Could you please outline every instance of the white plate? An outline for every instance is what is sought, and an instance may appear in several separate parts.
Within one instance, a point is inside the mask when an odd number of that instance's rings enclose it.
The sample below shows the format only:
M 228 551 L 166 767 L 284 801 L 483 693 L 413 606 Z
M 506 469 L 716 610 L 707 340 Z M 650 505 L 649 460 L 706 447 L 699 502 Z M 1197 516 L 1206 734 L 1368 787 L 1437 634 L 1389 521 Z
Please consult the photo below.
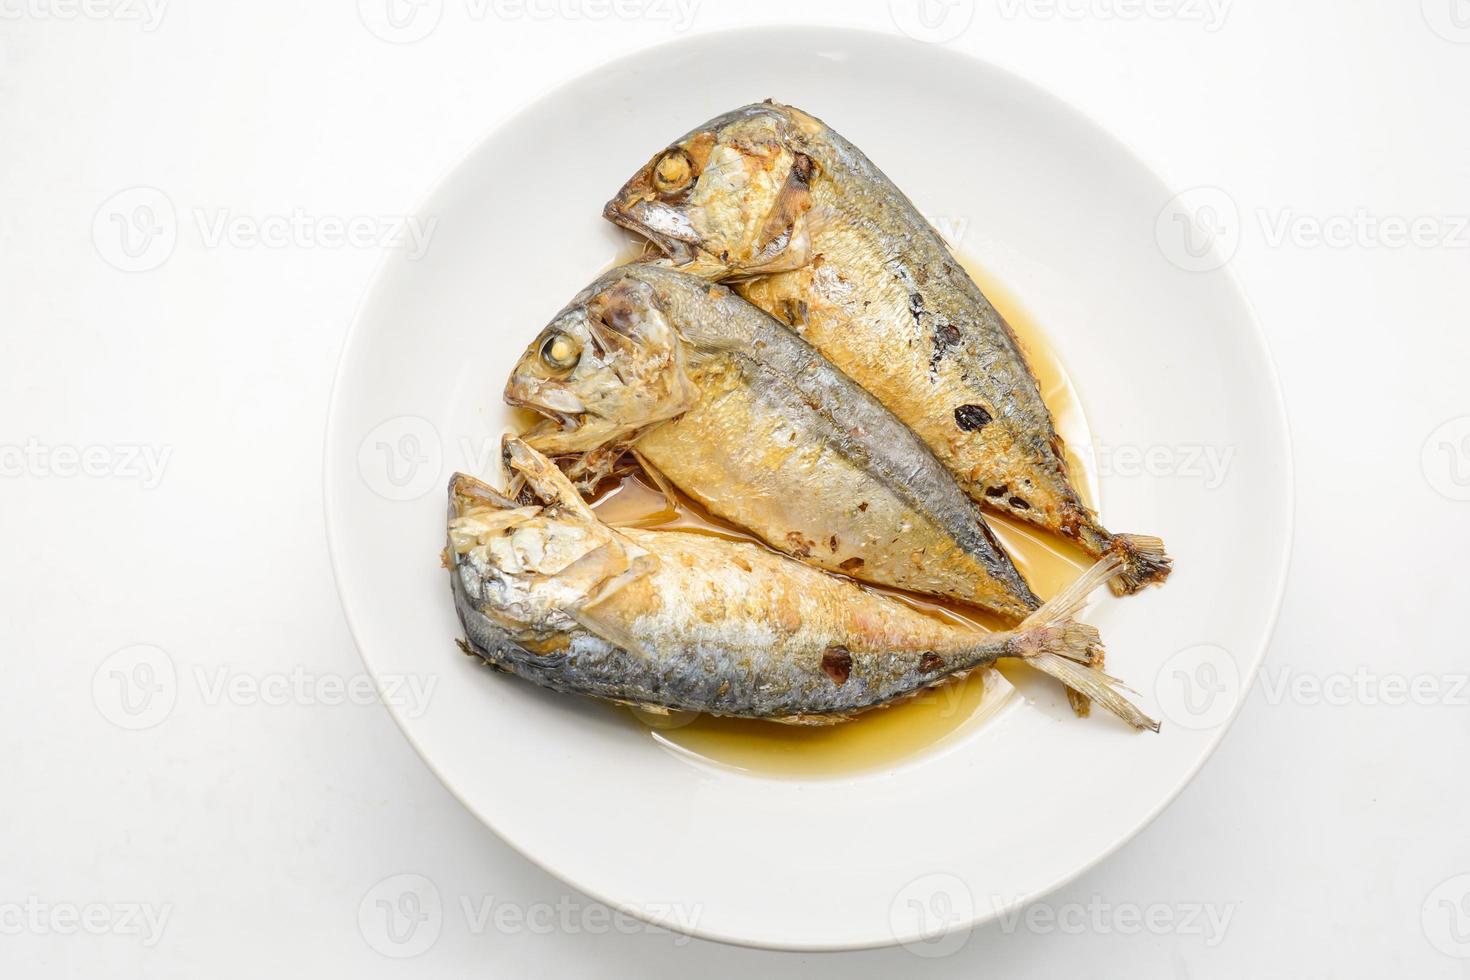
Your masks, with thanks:
M 811 951 L 933 941 L 940 930 L 963 930 L 1068 881 L 1131 838 L 1177 794 L 1216 745 L 1261 660 L 1278 604 L 1290 542 L 1290 458 L 1282 407 L 1268 352 L 1237 285 L 1218 258 L 1183 238 L 1170 191 L 1124 147 L 1057 99 L 1006 73 L 938 47 L 856 32 L 775 29 L 700 36 L 599 67 L 538 101 L 484 139 L 427 199 L 420 217 L 437 221 L 427 254 L 390 253 L 366 298 L 342 358 L 326 441 L 325 495 L 332 556 L 346 616 L 364 658 L 416 750 L 466 806 L 528 858 L 595 898 L 654 917 L 676 905 L 694 935 L 745 944 Z M 1130 599 L 1104 599 L 1088 614 L 1107 639 L 1111 666 L 1165 722 L 1160 736 L 1138 735 L 1107 718 L 1071 719 L 1059 693 L 1009 711 L 929 754 L 866 776 L 802 781 L 765 778 L 702 765 L 668 751 L 609 712 L 479 668 L 453 646 L 460 634 L 437 553 L 443 540 L 444 484 L 454 468 L 485 472 L 505 421 L 499 394 L 512 361 L 555 311 L 616 254 L 619 235 L 599 217 L 603 202 L 658 148 L 717 112 L 771 96 L 815 112 L 866 151 L 932 217 L 964 233 L 964 245 L 1026 302 L 1072 370 L 1101 451 L 1101 510 L 1110 528 L 1162 534 L 1178 566 L 1167 586 Z M 433 700 L 421 714 L 393 696 L 395 676 L 436 675 Z

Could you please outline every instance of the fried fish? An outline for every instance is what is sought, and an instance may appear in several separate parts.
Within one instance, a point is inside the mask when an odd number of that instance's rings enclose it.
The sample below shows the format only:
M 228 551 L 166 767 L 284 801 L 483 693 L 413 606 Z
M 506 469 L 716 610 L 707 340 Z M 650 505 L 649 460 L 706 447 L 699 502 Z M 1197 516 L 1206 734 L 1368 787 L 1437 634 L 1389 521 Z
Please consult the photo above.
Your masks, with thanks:
M 1116 556 L 1122 567 L 1110 584 L 1116 593 L 1128 594 L 1168 576 L 1171 564 L 1158 537 L 1111 533 L 1082 501 L 1068 475 L 1064 447 L 1015 335 L 916 208 L 862 152 L 819 120 L 798 109 L 770 102 L 742 107 L 711 120 L 659 152 L 606 204 L 605 217 L 652 240 L 680 269 L 709 279 L 726 280 L 743 296 L 790 327 L 914 430 L 977 503 L 1073 540 L 1094 557 Z
M 587 491 L 623 450 L 632 450 L 647 467 L 719 516 L 803 561 L 867 581 L 983 606 L 1015 623 L 1041 605 L 991 532 L 979 507 L 962 492 L 925 444 L 876 400 L 796 335 L 726 288 L 660 265 L 636 263 L 609 271 L 583 290 L 534 340 L 514 369 L 504 392 L 507 402 L 541 412 L 548 419 L 524 435 L 531 447 L 559 457 Z
M 625 703 L 655 711 L 681 710 L 794 723 L 829 724 L 898 700 L 1002 658 L 1018 658 L 1098 702 L 1136 728 L 1159 728 L 1115 689 L 1116 682 L 1093 667 L 1101 647 L 1096 630 L 1070 619 L 1083 597 L 1117 567 L 1110 556 L 1013 630 L 989 634 L 932 617 L 884 595 L 748 542 L 673 530 L 615 529 L 601 522 L 559 468 L 519 440 L 506 440 L 508 465 L 524 482 L 524 493 L 515 500 L 466 475 L 451 480 L 447 548 L 457 611 L 466 633 L 465 649 L 497 667 L 550 689 Z

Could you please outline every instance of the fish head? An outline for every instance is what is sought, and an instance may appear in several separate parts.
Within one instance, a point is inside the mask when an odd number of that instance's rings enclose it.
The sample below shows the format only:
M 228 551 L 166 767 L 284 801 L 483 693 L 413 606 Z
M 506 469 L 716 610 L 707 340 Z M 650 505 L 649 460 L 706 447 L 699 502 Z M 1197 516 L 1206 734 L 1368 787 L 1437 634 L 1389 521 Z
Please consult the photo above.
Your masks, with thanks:
M 538 412 L 547 418 L 525 434 L 526 441 L 538 451 L 559 454 L 586 452 L 613 444 L 644 427 L 682 414 L 693 404 L 698 392 L 688 373 L 684 343 L 653 287 L 624 270 L 614 270 L 589 286 L 541 332 L 520 357 L 507 383 L 504 395 L 509 404 Z
M 684 271 L 716 279 L 734 275 L 766 274 L 798 268 L 810 261 L 811 184 L 819 172 L 816 162 L 805 152 L 806 135 L 817 121 L 787 106 L 769 102 L 745 107 L 715 118 L 659 152 L 630 179 L 604 209 L 604 217 L 649 239 Z
M 557 467 L 519 439 L 508 438 L 504 449 L 508 467 L 520 489 L 511 497 L 472 477 L 456 473 L 449 487 L 448 546 L 456 597 L 466 626 L 482 648 L 495 646 L 476 636 L 505 635 L 531 650 L 543 649 L 577 625 L 579 612 L 656 568 L 658 559 L 598 519 Z

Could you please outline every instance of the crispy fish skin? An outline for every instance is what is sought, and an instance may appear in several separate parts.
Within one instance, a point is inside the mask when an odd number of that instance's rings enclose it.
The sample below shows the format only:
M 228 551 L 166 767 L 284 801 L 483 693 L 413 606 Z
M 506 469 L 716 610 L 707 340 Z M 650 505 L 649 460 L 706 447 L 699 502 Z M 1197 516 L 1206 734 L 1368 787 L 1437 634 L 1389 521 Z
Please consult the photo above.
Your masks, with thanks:
M 725 288 L 656 264 L 635 264 L 608 272 L 585 290 L 530 346 L 507 384 L 507 401 L 563 418 L 561 425 L 528 432 L 527 443 L 547 452 L 605 452 L 609 445 L 628 445 L 658 473 L 719 516 L 751 531 L 771 546 L 813 564 L 867 581 L 977 604 L 1017 622 L 1041 605 L 990 531 L 982 514 L 918 438 L 879 403 L 796 335 Z M 576 365 L 557 353 L 580 349 Z
M 1100 574 L 1067 591 L 1014 630 L 994 634 L 965 629 L 753 544 L 682 531 L 615 529 L 600 523 L 556 465 L 514 438 L 506 445 L 510 467 L 522 476 L 538 503 L 522 506 L 462 473 L 450 481 L 449 550 L 456 607 L 467 634 L 467 649 L 496 666 L 550 689 L 649 707 L 801 723 L 839 722 L 1004 657 L 1018 657 L 1088 694 L 1140 729 L 1159 727 L 1115 691 L 1109 679 L 1089 666 L 1100 650 L 1096 631 L 1069 618 Z
M 1157 537 L 1111 534 L 1079 497 L 1068 475 L 1063 445 L 1015 335 L 911 202 L 859 150 L 816 118 L 790 106 L 763 102 L 717 117 L 660 152 L 607 204 L 604 216 L 651 239 L 683 269 L 713 279 L 730 279 L 740 294 L 794 329 L 913 429 L 979 504 L 1073 539 L 1093 556 L 1117 555 L 1125 565 L 1111 586 L 1122 595 L 1167 578 L 1171 565 Z

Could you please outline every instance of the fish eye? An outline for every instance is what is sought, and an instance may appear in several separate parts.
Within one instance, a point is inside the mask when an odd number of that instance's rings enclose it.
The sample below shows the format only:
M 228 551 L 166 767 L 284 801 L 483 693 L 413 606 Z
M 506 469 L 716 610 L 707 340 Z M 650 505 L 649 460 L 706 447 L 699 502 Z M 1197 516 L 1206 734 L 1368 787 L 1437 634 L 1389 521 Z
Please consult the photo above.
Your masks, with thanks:
M 572 337 L 564 333 L 558 332 L 550 335 L 543 344 L 540 351 L 540 357 L 547 366 L 557 370 L 566 370 L 574 367 L 580 358 L 581 350 L 580 344 Z
M 675 149 L 667 152 L 657 161 L 653 169 L 653 184 L 656 191 L 661 194 L 674 194 L 688 186 L 693 176 L 692 163 L 687 153 L 680 149 Z

